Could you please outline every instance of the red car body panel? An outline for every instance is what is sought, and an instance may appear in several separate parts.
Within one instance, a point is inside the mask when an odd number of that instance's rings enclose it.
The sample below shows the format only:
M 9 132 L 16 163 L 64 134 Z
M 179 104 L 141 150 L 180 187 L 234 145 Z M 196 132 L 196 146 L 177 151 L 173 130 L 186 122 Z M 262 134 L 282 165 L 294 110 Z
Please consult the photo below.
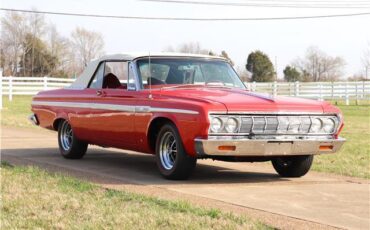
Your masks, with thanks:
M 208 113 L 214 113 L 259 112 L 263 113 L 278 112 L 323 113 L 334 114 L 341 113 L 337 108 L 325 102 L 293 98 L 280 97 L 270 98 L 255 94 L 245 90 L 207 87 L 200 86 L 198 87 L 181 87 L 177 88 L 130 91 L 119 89 L 103 89 L 98 97 L 96 89 L 84 89 L 80 90 L 70 89 L 61 89 L 41 92 L 33 98 L 34 102 L 40 101 L 82 103 L 94 103 L 108 105 L 151 107 L 160 108 L 153 112 L 124 112 L 100 109 L 64 107 L 58 106 L 32 105 L 32 111 L 36 114 L 41 126 L 50 129 L 57 130 L 56 123 L 59 119 L 69 120 L 76 136 L 80 139 L 96 145 L 126 149 L 154 154 L 154 149 L 151 147 L 148 132 L 151 124 L 157 119 L 167 119 L 174 123 L 178 129 L 186 151 L 190 156 L 195 156 L 194 139 L 199 138 L 207 138 L 209 126 Z M 161 108 L 195 111 L 193 114 L 160 111 Z

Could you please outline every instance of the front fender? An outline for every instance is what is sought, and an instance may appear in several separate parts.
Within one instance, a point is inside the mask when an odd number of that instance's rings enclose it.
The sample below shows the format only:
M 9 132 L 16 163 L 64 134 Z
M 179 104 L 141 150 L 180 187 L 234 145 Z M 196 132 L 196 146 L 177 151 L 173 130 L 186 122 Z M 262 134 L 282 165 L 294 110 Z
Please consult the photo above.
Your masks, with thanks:
M 184 147 L 186 152 L 191 156 L 196 156 L 194 139 L 198 137 L 203 137 L 204 133 L 207 128 L 206 121 L 201 119 L 202 116 L 190 114 L 156 113 L 152 117 L 148 125 L 146 134 L 149 138 L 151 133 L 149 133 L 151 125 L 158 119 L 165 119 L 173 123 L 176 127 L 178 131 L 182 141 Z M 148 140 L 150 146 L 150 142 L 156 140 Z M 159 130 L 156 131 L 159 132 Z

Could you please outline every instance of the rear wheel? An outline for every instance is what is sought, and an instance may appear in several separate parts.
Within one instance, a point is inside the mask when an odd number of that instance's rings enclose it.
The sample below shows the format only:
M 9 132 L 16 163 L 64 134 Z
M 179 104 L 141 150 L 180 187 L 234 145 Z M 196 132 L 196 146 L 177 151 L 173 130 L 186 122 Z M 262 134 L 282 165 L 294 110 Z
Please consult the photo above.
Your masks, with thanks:
M 192 173 L 195 167 L 197 159 L 188 155 L 185 150 L 182 143 L 181 139 L 175 126 L 171 124 L 165 124 L 161 129 L 158 135 L 156 142 L 156 159 L 157 165 L 161 174 L 167 179 L 180 180 L 187 179 Z
M 67 121 L 63 121 L 59 124 L 58 131 L 58 139 L 59 149 L 62 156 L 69 159 L 79 159 L 83 157 L 87 151 L 88 143 L 87 143 L 76 138 L 76 137 L 73 133 L 73 131 L 71 126 Z
M 297 156 L 281 157 L 273 159 L 272 162 L 274 168 L 279 175 L 283 177 L 299 177 L 303 176 L 309 171 L 313 161 L 313 155 L 308 155 L 306 156 Z

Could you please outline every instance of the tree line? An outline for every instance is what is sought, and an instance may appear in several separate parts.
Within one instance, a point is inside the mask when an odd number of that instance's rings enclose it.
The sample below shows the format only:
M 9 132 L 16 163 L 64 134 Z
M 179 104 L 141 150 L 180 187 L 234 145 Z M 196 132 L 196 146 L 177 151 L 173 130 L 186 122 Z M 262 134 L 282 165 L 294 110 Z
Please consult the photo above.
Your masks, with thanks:
M 103 53 L 104 43 L 103 38 L 101 34 L 93 31 L 89 31 L 83 28 L 78 27 L 73 30 L 69 38 L 64 37 L 59 34 L 55 25 L 47 22 L 43 14 L 23 14 L 12 12 L 8 12 L 1 19 L 1 23 L 2 29 L 0 37 L 0 66 L 3 70 L 4 76 L 44 76 L 46 75 L 60 77 L 78 76 L 91 59 L 99 57 Z
M 330 56 L 317 47 L 313 46 L 307 49 L 304 57 L 297 58 L 284 68 L 283 72 L 285 81 L 291 82 L 300 81 L 308 82 L 317 81 L 335 81 L 343 76 L 343 69 L 346 63 L 342 57 L 336 56 Z M 247 58 L 245 68 L 237 68 L 236 70 L 243 81 L 270 82 L 278 80 L 276 70 L 272 62 L 267 54 L 259 50 L 257 50 L 250 53 Z M 225 50 L 224 50 L 219 54 L 211 50 L 202 48 L 198 42 L 191 42 L 187 43 L 184 43 L 175 48 L 171 46 L 167 47 L 164 51 L 171 52 L 179 52 L 199 54 L 215 55 L 224 57 L 229 60 L 232 65 L 235 65 Z M 367 72 L 370 72 L 370 43 L 367 51 L 365 52 L 363 58 L 363 63 L 365 71 L 363 74 L 348 79 L 351 80 L 367 80 Z
M 289 82 L 298 81 L 337 81 L 343 74 L 343 69 L 345 65 L 344 59 L 340 57 L 333 57 L 328 55 L 316 47 L 309 47 L 304 57 L 295 59 L 291 64 L 286 66 L 283 71 L 284 75 L 284 80 Z M 263 82 L 276 80 L 276 73 L 273 65 L 268 56 L 264 53 L 260 51 L 250 53 L 247 60 L 246 69 L 252 73 L 252 81 Z
M 104 53 L 104 41 L 102 36 L 99 32 L 91 31 L 78 27 L 73 30 L 69 38 L 60 35 L 55 25 L 47 22 L 43 14 L 24 14 L 12 12 L 7 12 L 1 19 L 2 30 L 0 36 L 0 68 L 3 68 L 3 76 L 42 76 L 69 77 L 78 76 L 91 60 L 100 56 Z M 303 57 L 297 58 L 284 68 L 284 80 L 289 82 L 298 81 L 334 81 L 343 76 L 343 69 L 346 63 L 342 57 L 336 56 L 331 56 L 316 47 L 309 47 Z M 278 80 L 276 70 L 268 55 L 260 50 L 256 50 L 248 54 L 244 67 L 236 67 L 237 72 L 243 81 L 269 82 Z M 169 46 L 163 51 L 172 52 L 178 52 L 198 54 L 204 54 L 216 56 L 221 56 L 229 60 L 233 66 L 234 63 L 224 49 L 219 53 L 209 49 L 202 48 L 199 42 L 190 42 L 181 44 L 176 47 Z M 370 42 L 362 60 L 365 71 L 365 73 L 351 78 L 349 80 L 367 80 L 370 69 Z

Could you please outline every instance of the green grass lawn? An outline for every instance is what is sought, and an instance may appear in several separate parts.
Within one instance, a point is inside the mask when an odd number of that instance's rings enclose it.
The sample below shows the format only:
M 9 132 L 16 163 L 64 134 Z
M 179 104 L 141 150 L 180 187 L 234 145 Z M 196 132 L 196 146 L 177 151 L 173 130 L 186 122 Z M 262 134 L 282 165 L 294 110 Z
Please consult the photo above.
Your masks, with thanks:
M 338 105 L 344 114 L 345 123 L 345 127 L 342 132 L 341 136 L 347 139 L 347 141 L 342 149 L 339 153 L 323 156 L 323 155 L 315 157 L 313 168 L 314 171 L 328 172 L 343 175 L 365 178 L 370 178 L 370 106 L 368 102 L 361 102 L 363 105 L 353 105 L 353 100 L 351 105 L 347 106 L 343 104 L 343 101 L 338 101 Z M 30 113 L 30 108 L 31 96 L 15 96 L 12 102 L 9 102 L 6 97 L 3 97 L 3 101 L 4 107 L 2 113 L 2 124 L 6 126 L 29 127 L 35 127 L 26 119 Z
M 345 106 L 339 106 L 344 115 L 345 126 L 340 136 L 346 138 L 347 141 L 344 145 L 339 153 L 324 156 L 322 155 L 315 157 L 313 168 L 314 171 L 329 172 L 344 175 L 366 178 L 370 178 L 370 105 L 358 106 L 353 105 Z
M 8 100 L 8 97 L 3 96 L 3 108 L 1 111 L 1 124 L 6 126 L 23 127 L 36 127 L 28 120 L 28 116 L 32 113 L 31 110 L 31 103 L 32 97 L 30 96 L 13 96 L 13 100 L 11 101 Z
M 1 169 L 1 192 L 2 196 L 1 215 L 1 229 L 132 229 L 271 229 L 267 226 L 251 220 L 246 217 L 220 211 L 216 209 L 207 209 L 193 206 L 186 202 L 180 201 L 168 201 L 147 196 L 104 188 L 63 175 L 49 173 L 36 167 L 14 167 L 2 162 Z

